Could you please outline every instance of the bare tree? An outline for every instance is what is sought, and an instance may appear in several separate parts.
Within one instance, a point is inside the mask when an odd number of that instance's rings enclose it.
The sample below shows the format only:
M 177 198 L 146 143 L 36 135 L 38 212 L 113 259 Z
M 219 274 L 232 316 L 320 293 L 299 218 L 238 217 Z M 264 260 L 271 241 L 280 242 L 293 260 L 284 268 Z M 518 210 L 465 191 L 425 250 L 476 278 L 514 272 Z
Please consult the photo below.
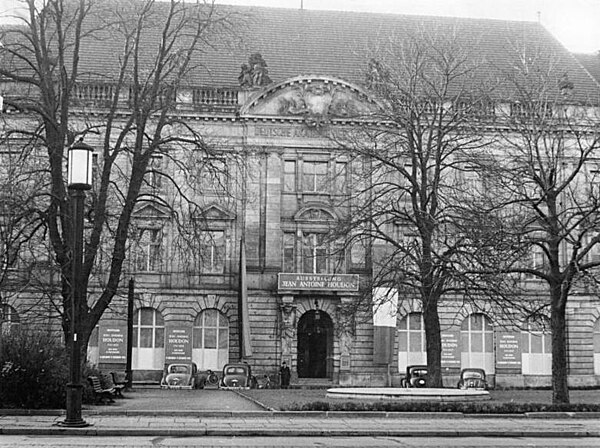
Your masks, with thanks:
M 565 62 L 555 54 L 530 47 L 515 45 L 516 63 L 510 70 L 504 70 L 505 91 L 512 92 L 499 118 L 498 143 L 479 159 L 481 172 L 486 178 L 487 198 L 473 215 L 494 223 L 484 234 L 487 239 L 493 232 L 502 243 L 495 246 L 495 253 L 483 264 L 496 271 L 519 277 L 532 295 L 541 281 L 548 287 L 540 308 L 531 316 L 549 314 L 552 337 L 552 372 L 553 402 L 569 403 L 566 327 L 566 307 L 575 285 L 597 277 L 600 216 L 600 194 L 598 188 L 599 117 L 592 105 L 598 105 L 597 92 L 580 92 L 564 71 Z M 535 278 L 536 282 L 527 282 L 525 278 Z M 596 96 L 591 103 L 587 95 Z
M 199 2 L 192 5 L 176 0 L 164 3 L 147 0 L 136 2 L 110 2 L 91 0 L 23 0 L 29 14 L 22 24 L 3 31 L 0 53 L 0 75 L 12 83 L 12 89 L 5 99 L 6 106 L 22 112 L 23 120 L 14 122 L 13 132 L 28 137 L 40 154 L 46 153 L 44 203 L 39 212 L 44 219 L 55 260 L 61 272 L 62 324 L 66 340 L 70 339 L 71 250 L 73 246 L 70 217 L 71 213 L 64 176 L 66 150 L 72 143 L 83 138 L 98 149 L 93 191 L 88 197 L 83 276 L 86 291 L 91 278 L 101 279 L 101 292 L 84 303 L 77 303 L 80 325 L 77 330 L 84 351 L 91 332 L 119 289 L 135 213 L 142 203 L 152 203 L 170 217 L 177 216 L 174 210 L 175 199 L 168 199 L 154 188 L 157 178 L 169 184 L 170 192 L 181 201 L 191 201 L 190 190 L 182 187 L 174 176 L 154 163 L 158 155 L 172 162 L 171 169 L 178 167 L 177 151 L 211 152 L 199 131 L 173 114 L 178 90 L 193 70 L 201 70 L 201 51 L 229 32 L 230 17 L 219 14 L 212 2 Z M 100 58 L 93 53 L 103 47 L 113 52 Z M 90 83 L 95 85 L 93 93 L 85 90 Z M 94 101 L 90 110 L 85 103 L 88 98 Z
M 433 387 L 442 387 L 440 318 L 438 308 L 442 298 L 481 297 L 485 291 L 471 262 L 472 241 L 460 232 L 462 217 L 457 212 L 457 204 L 475 199 L 469 187 L 470 158 L 493 141 L 485 135 L 485 125 L 492 114 L 489 85 L 481 61 L 464 50 L 465 46 L 458 34 L 434 29 L 416 31 L 411 37 L 391 38 L 389 44 L 378 49 L 368 65 L 367 84 L 378 100 L 378 107 L 338 143 L 357 157 L 356 165 L 361 166 L 354 180 L 355 193 L 351 200 L 347 233 L 354 236 L 354 240 L 367 239 L 373 246 L 373 286 L 397 290 L 399 296 L 420 301 L 423 312 L 429 373 L 428 384 Z
M 0 325 L 13 323 L 19 316 L 11 315 L 11 321 L 7 320 L 6 312 L 12 308 L 12 300 L 23 290 L 32 285 L 32 276 L 26 274 L 38 260 L 35 254 L 39 242 L 38 231 L 44 228 L 43 218 L 38 212 L 38 204 L 41 198 L 36 180 L 43 162 L 30 157 L 31 149 L 19 142 L 15 144 L 9 133 L 3 135 L 0 141 L 0 216 Z M 0 352 L 2 348 L 3 329 L 0 333 Z M 4 129 L 7 123 L 2 119 L 1 125 Z

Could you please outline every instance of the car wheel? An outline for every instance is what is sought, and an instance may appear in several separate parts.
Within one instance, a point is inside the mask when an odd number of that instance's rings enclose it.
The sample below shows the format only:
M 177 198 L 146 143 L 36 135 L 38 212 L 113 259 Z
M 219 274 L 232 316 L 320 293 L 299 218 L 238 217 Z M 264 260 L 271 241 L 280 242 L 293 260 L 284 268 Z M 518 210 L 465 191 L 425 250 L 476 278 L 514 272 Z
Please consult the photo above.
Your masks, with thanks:
M 213 385 L 218 383 L 219 381 L 218 376 L 214 373 L 212 373 L 208 376 L 207 380 L 209 384 L 213 384 Z

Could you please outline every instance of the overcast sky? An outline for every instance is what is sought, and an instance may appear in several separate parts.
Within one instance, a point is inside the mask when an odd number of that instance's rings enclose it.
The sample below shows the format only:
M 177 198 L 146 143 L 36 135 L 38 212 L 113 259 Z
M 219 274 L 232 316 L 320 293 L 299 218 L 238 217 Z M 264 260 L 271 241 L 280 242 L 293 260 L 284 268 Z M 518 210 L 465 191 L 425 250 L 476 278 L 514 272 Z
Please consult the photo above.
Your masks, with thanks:
M 542 24 L 568 49 L 573 52 L 593 53 L 600 50 L 600 0 L 216 0 L 222 4 L 233 4 L 256 5 L 292 8 L 300 8 L 302 3 L 305 9 L 321 9 L 410 14 L 471 17 L 514 20 L 538 21 L 538 16 Z M 0 19 L 13 13 L 20 0 L 0 0 Z

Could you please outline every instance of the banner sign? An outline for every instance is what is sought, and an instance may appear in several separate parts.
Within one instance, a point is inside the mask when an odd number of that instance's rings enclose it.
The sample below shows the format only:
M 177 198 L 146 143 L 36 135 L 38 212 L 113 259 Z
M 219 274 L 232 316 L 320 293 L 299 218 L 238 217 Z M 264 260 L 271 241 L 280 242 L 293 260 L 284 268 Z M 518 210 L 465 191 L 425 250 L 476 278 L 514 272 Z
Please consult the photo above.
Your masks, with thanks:
M 126 363 L 126 339 L 127 329 L 126 325 L 120 325 L 102 326 L 99 326 L 99 362 L 112 363 Z
M 446 330 L 441 332 L 441 340 L 442 346 L 441 361 L 442 367 L 453 367 L 460 368 L 461 364 L 461 355 L 459 343 L 460 339 L 460 330 Z
M 499 332 L 496 336 L 496 368 L 502 368 L 521 369 L 522 365 L 522 337 L 520 333 L 516 332 Z
M 278 290 L 315 290 L 338 291 L 358 291 L 359 287 L 359 276 L 356 274 L 328 274 L 280 273 L 278 276 Z
M 192 329 L 188 327 L 166 327 L 165 363 L 186 363 L 192 361 Z

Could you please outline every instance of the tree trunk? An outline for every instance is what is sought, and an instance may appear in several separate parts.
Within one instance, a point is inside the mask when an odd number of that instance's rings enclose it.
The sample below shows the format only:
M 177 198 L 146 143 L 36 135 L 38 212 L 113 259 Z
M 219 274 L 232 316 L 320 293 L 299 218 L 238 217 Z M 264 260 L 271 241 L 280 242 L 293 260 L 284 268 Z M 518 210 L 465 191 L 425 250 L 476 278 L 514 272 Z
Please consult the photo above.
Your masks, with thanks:
M 566 335 L 566 312 L 565 301 L 562 300 L 560 285 L 551 286 L 551 301 L 552 305 L 551 314 L 552 344 L 552 377 L 553 403 L 569 403 L 568 374 L 568 367 Z
M 427 387 L 442 388 L 443 386 L 441 367 L 441 337 L 440 324 L 437 304 L 437 300 L 430 298 L 427 302 L 423 304 L 423 312 L 425 329 L 426 343 L 428 374 Z

